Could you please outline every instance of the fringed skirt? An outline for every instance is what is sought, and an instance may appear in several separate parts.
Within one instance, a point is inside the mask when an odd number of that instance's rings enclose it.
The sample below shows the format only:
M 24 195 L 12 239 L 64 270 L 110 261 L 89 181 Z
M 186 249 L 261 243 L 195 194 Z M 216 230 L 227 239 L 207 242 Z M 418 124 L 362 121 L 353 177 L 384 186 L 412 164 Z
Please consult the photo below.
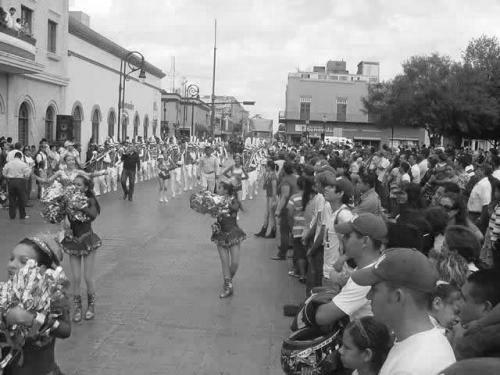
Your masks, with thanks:
M 66 236 L 61 243 L 63 247 L 64 252 L 69 255 L 76 256 L 87 256 L 101 246 L 102 244 L 101 240 L 98 235 L 91 231 L 86 233 L 85 233 L 79 237 L 70 236 Z
M 232 225 L 221 229 L 220 223 L 214 223 L 212 226 L 212 233 L 211 240 L 219 246 L 228 248 L 239 244 L 246 239 L 246 233 L 237 225 Z

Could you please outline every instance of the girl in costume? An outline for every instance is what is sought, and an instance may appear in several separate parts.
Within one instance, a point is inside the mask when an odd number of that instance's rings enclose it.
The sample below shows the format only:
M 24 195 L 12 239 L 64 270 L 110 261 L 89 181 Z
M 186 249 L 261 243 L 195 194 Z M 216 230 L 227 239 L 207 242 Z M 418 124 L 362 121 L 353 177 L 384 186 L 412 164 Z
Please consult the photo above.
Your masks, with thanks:
M 168 180 L 171 178 L 168 166 L 168 161 L 165 161 L 164 155 L 160 154 L 157 160 L 158 175 L 159 185 L 159 196 L 160 194 L 159 202 L 168 202 L 167 194 Z
M 87 290 L 88 301 L 88 307 L 85 313 L 84 317 L 87 321 L 93 319 L 95 315 L 95 291 L 94 276 L 95 254 L 96 249 L 101 246 L 101 239 L 93 232 L 91 224 L 100 213 L 100 206 L 94 194 L 92 180 L 83 175 L 79 175 L 74 179 L 74 183 L 87 198 L 87 207 L 80 210 L 90 219 L 86 221 L 80 221 L 68 216 L 69 226 L 66 225 L 65 236 L 62 242 L 63 249 L 70 257 L 70 263 L 72 279 L 73 297 L 74 310 L 73 321 L 79 323 L 82 319 L 82 299 L 80 293 L 82 262 L 83 264 L 83 272 Z
M 22 350 L 23 362 L 16 357 L 10 362 L 4 370 L 3 375 L 63 375 L 55 361 L 55 344 L 56 338 L 64 339 L 69 337 L 71 333 L 71 328 L 69 303 L 66 296 L 61 300 L 51 304 L 51 314 L 45 317 L 41 314 L 36 315 L 19 307 L 15 307 L 4 312 L 3 319 L 9 325 L 16 324 L 31 327 L 35 324 L 40 327 L 37 335 L 27 338 Z M 13 277 L 30 259 L 35 260 L 42 269 L 55 269 L 62 260 L 62 252 L 59 244 L 52 235 L 40 235 L 24 239 L 13 249 L 8 266 L 9 277 Z
M 224 176 L 230 180 L 237 193 L 238 199 L 241 202 L 242 194 L 242 181 L 248 179 L 248 175 L 244 169 L 242 163 L 242 159 L 240 154 L 236 154 L 234 158 L 234 165 L 229 166 L 223 173 Z
M 77 176 L 84 176 L 89 179 L 95 177 L 101 176 L 107 174 L 107 171 L 101 171 L 93 173 L 88 173 L 78 168 L 77 169 L 77 165 L 76 158 L 71 154 L 66 154 L 64 157 L 64 163 L 66 164 L 66 168 L 59 170 L 50 177 L 48 178 L 42 178 L 35 175 L 35 179 L 40 182 L 45 183 L 51 183 L 57 179 L 61 184 L 66 185 L 72 184 Z
M 213 232 L 211 240 L 216 243 L 220 257 L 224 282 L 223 289 L 219 297 L 224 298 L 231 296 L 233 293 L 233 286 L 232 281 L 238 268 L 240 255 L 240 244 L 246 237 L 246 233 L 237 225 L 237 212 L 242 209 L 235 187 L 231 184 L 221 182 L 219 185 L 219 192 L 224 198 L 229 210 L 220 212 L 217 217 L 217 221 L 212 228 Z

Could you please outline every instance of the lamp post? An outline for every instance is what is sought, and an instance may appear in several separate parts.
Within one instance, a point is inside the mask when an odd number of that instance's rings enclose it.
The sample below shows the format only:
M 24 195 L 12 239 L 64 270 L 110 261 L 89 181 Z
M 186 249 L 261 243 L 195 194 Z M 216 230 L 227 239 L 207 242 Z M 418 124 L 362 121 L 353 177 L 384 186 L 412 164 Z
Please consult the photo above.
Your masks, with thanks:
M 121 139 L 121 130 L 120 128 L 121 124 L 122 112 L 124 108 L 125 90 L 126 81 L 130 79 L 131 74 L 135 72 L 140 70 L 139 78 L 142 82 L 146 77 L 144 65 L 145 61 L 144 56 L 140 53 L 136 51 L 130 51 L 121 59 L 120 74 L 119 90 L 118 107 L 118 121 L 117 132 L 118 130 L 117 138 L 119 142 Z M 129 72 L 127 74 L 127 67 L 129 68 Z
M 185 87 L 185 99 L 189 98 L 191 100 L 189 100 L 191 104 L 192 109 L 191 118 L 190 135 L 193 136 L 195 132 L 194 125 L 194 99 L 199 99 L 199 86 L 194 84 L 191 84 Z
M 325 115 L 322 116 L 323 126 L 323 137 L 322 141 L 325 142 L 326 132 L 326 128 L 327 116 Z

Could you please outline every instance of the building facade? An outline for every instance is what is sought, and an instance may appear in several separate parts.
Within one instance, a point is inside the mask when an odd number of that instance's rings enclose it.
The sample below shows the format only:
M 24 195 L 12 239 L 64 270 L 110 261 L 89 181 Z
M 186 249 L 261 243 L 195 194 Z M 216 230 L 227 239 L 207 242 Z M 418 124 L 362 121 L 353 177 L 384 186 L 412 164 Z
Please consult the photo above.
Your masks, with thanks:
M 253 116 L 249 121 L 249 131 L 248 135 L 251 137 L 264 139 L 270 141 L 272 138 L 273 120 L 269 119 L 265 119 L 258 116 Z
M 249 112 L 243 107 L 242 103 L 233 96 L 215 96 L 215 126 L 214 133 L 216 137 L 226 138 L 232 135 L 245 135 L 249 130 Z M 211 96 L 207 95 L 202 97 L 208 104 L 211 100 Z
M 16 8 L 25 25 L 24 32 L 14 32 L 10 29 L 0 27 L 0 135 L 8 136 L 24 144 L 36 144 L 43 138 L 60 143 L 68 139 L 81 143 L 83 152 L 92 138 L 95 143 L 101 143 L 110 135 L 116 140 L 137 136 L 147 137 L 154 134 L 160 121 L 161 83 L 164 74 L 161 70 L 146 62 L 146 79 L 142 83 L 135 75 L 126 83 L 125 108 L 122 113 L 123 130 L 118 134 L 117 123 L 118 113 L 118 89 L 121 59 L 129 52 L 91 29 L 88 16 L 80 12 L 73 13 L 68 11 L 68 0 L 20 1 L 11 0 L 8 5 Z
M 289 73 L 286 91 L 286 110 L 279 113 L 279 122 L 285 126 L 286 138 L 291 141 L 299 141 L 305 137 L 313 143 L 323 137 L 345 137 L 359 143 L 379 147 L 383 144 L 397 146 L 401 144 L 422 144 L 424 140 L 424 130 L 402 127 L 392 129 L 376 125 L 370 115 L 364 110 L 363 98 L 367 96 L 369 84 L 379 82 L 379 63 L 360 61 L 356 74 L 349 74 L 344 61 L 330 61 L 324 66 L 315 66 L 312 72 L 305 72 Z
M 162 111 L 161 115 L 162 133 L 163 137 L 172 135 L 188 137 L 194 135 L 201 138 L 207 136 L 210 131 L 210 109 L 209 105 L 199 98 L 193 98 L 183 97 L 178 93 L 168 93 L 163 90 L 161 99 L 162 103 Z

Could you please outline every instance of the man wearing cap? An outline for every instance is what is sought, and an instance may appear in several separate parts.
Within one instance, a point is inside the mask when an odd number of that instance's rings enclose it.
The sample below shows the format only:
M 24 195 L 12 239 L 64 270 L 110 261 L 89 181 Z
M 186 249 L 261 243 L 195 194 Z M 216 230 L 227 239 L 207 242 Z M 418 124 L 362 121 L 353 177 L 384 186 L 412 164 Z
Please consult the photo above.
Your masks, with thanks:
M 218 167 L 218 162 L 217 158 L 212 155 L 212 150 L 211 146 L 205 146 L 205 156 L 200 159 L 199 166 L 199 173 L 201 178 L 202 188 L 207 190 L 211 192 L 215 192 L 215 185 L 217 177 Z
M 355 271 L 351 276 L 356 284 L 371 287 L 367 297 L 371 301 L 371 305 L 374 316 L 395 332 L 396 342 L 390 351 L 379 374 L 384 375 L 398 374 L 427 375 L 437 374 L 445 368 L 455 362 L 455 357 L 450 344 L 445 336 L 431 323 L 428 313 L 430 299 L 438 280 L 437 272 L 426 256 L 414 249 L 397 248 L 387 250 L 374 266 Z
M 370 213 L 363 213 L 348 222 L 342 223 L 335 226 L 335 230 L 342 235 L 342 241 L 346 257 L 354 261 L 358 269 L 365 269 L 374 265 L 380 257 L 382 244 L 385 240 L 387 233 L 387 228 L 385 223 L 381 218 Z M 316 306 L 316 311 L 308 316 L 314 316 L 313 325 L 326 326 L 331 325 L 348 316 L 352 320 L 366 316 L 373 315 L 367 297 L 371 288 L 357 284 L 351 277 L 338 293 L 330 302 Z M 312 307 L 310 311 L 314 311 Z

